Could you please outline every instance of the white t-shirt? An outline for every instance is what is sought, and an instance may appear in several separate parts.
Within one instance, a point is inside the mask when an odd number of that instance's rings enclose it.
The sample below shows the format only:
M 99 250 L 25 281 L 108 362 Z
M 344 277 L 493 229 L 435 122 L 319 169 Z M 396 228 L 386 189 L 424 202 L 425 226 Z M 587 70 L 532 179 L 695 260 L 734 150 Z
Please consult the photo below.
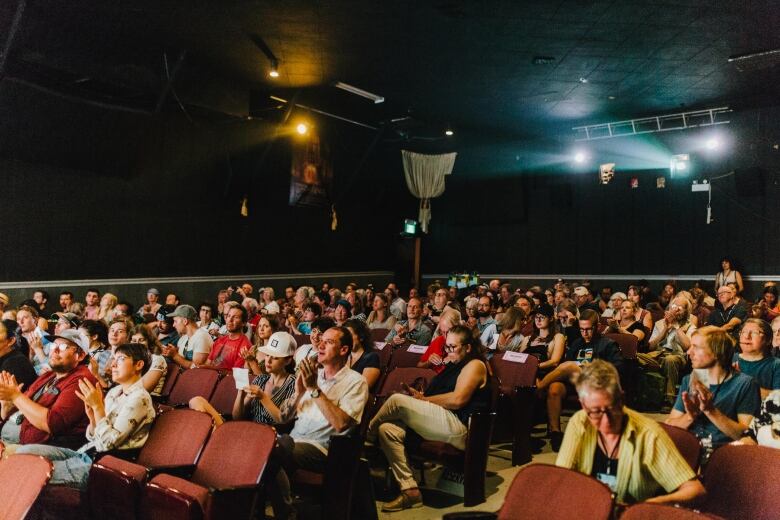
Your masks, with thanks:
M 192 361 L 194 354 L 202 353 L 209 354 L 213 345 L 213 341 L 207 330 L 199 327 L 191 337 L 185 334 L 179 340 L 177 346 L 178 346 L 179 354 L 186 359 Z
M 272 301 L 264 305 L 263 309 L 269 314 L 279 314 L 280 312 L 280 308 L 277 302 L 276 301 Z

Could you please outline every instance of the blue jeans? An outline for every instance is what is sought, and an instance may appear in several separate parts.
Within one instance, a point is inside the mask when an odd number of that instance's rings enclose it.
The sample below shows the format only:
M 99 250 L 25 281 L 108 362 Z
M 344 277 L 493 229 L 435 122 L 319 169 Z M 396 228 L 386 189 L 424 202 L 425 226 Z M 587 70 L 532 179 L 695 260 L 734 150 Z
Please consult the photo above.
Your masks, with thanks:
M 89 473 L 93 460 L 86 454 L 77 452 L 70 449 L 47 445 L 25 445 L 17 447 L 15 454 L 28 454 L 39 455 L 53 462 L 53 473 L 49 484 L 70 486 L 83 491 L 86 490 Z

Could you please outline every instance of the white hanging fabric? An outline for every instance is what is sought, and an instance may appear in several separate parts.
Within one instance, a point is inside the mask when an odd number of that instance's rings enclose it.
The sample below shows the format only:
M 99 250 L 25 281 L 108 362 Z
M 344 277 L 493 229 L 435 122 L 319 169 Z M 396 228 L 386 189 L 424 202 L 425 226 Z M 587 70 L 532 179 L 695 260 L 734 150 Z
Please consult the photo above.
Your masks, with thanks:
M 420 199 L 419 214 L 418 219 L 423 232 L 427 234 L 431 216 L 430 199 L 440 196 L 445 191 L 445 176 L 451 174 L 457 153 L 452 153 L 436 155 L 428 155 L 402 150 L 402 154 L 406 183 L 413 196 Z

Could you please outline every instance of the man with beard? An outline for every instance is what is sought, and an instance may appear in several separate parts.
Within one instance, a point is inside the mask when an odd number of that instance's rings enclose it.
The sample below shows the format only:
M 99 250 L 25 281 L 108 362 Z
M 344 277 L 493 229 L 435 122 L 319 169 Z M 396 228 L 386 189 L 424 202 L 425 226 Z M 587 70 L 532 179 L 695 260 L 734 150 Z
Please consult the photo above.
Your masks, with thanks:
M 164 305 L 159 310 L 156 315 L 158 323 L 158 340 L 162 346 L 177 345 L 180 338 L 178 333 L 173 326 L 173 318 L 168 316 L 170 314 L 176 309 L 172 306 Z
M 76 449 L 83 444 L 86 428 L 89 423 L 83 403 L 76 394 L 79 381 L 85 379 L 94 385 L 97 381 L 84 363 L 89 347 L 89 339 L 77 330 L 69 329 L 56 336 L 47 336 L 52 341 L 48 364 L 52 370 L 39 376 L 24 393 L 14 377 L 7 373 L 0 374 L 0 419 L 6 421 L 2 429 L 3 442 L 17 444 L 48 444 Z
M 240 306 L 235 306 L 229 310 L 226 319 L 227 334 L 220 337 L 214 342 L 207 361 L 204 365 L 221 369 L 242 368 L 244 365 L 244 359 L 240 353 L 251 350 L 252 345 L 248 338 L 242 333 L 246 322 L 246 310 Z
M 483 334 L 488 327 L 495 324 L 496 322 L 492 315 L 492 301 L 490 297 L 486 296 L 483 296 L 478 299 L 477 312 L 478 319 L 477 326 L 480 334 Z

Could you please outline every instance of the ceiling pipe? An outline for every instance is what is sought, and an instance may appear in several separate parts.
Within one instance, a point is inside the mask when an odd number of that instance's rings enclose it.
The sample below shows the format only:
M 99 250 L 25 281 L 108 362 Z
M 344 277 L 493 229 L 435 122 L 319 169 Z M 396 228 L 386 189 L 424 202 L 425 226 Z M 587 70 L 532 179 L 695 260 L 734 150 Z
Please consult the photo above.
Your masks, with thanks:
M 26 7 L 26 0 L 19 0 L 11 26 L 3 48 L 2 56 L 0 56 L 0 83 L 4 78 L 7 61 L 11 50 Z

